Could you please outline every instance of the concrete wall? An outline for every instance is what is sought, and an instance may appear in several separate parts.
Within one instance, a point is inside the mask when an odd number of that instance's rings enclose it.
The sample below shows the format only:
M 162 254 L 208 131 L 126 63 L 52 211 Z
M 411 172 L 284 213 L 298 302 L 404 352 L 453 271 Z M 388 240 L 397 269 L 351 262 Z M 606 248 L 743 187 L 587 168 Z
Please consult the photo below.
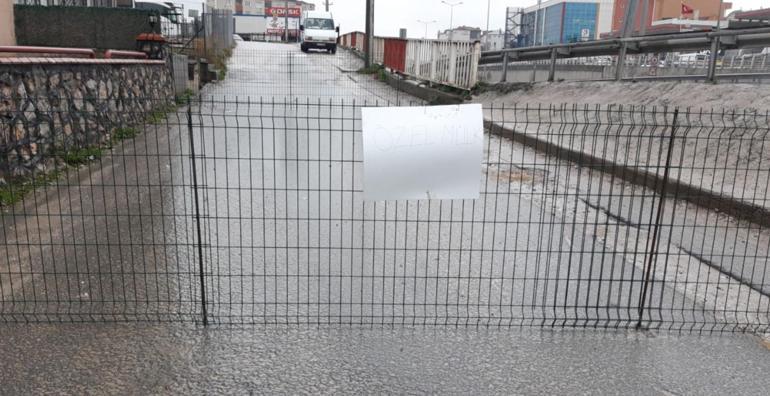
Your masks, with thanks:
M 15 33 L 19 45 L 67 47 L 81 47 L 101 49 L 121 49 L 130 50 L 135 49 L 135 37 L 140 33 L 153 31 L 149 23 L 148 12 L 134 9 L 90 7 L 56 7 L 16 5 L 14 9 L 15 17 Z M 154 30 L 159 33 L 161 27 L 157 24 Z
M 55 163 L 52 154 L 90 146 L 108 141 L 116 128 L 143 122 L 151 111 L 167 107 L 173 100 L 173 84 L 168 68 L 162 61 L 90 60 L 83 64 L 84 59 L 68 60 L 64 58 L 54 63 L 24 64 L 24 59 L 0 58 L 0 142 L 0 184 L 13 178 L 50 170 Z
M 14 28 L 14 8 L 12 2 L 8 0 L 0 1 L 0 45 L 15 45 L 16 43 Z

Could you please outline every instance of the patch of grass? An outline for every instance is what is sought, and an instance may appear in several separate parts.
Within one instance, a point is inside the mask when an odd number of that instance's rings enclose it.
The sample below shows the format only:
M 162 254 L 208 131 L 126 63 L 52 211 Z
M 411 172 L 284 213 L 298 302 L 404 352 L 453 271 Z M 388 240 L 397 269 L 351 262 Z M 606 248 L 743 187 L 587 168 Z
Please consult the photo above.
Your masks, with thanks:
M 105 150 L 122 141 L 134 138 L 139 135 L 140 131 L 133 127 L 121 127 L 113 130 L 111 139 L 103 145 L 98 145 L 55 152 L 50 155 L 60 159 L 64 164 L 60 169 L 32 176 L 20 177 L 0 186 L 0 208 L 13 205 L 21 201 L 29 193 L 38 188 L 49 185 L 57 181 L 67 168 L 77 168 L 88 163 L 102 158 L 105 154 Z M 168 106 L 150 115 L 156 120 L 162 120 L 168 112 L 175 110 L 175 106 Z
M 383 69 L 380 69 L 377 74 L 378 76 L 379 81 L 384 82 L 386 82 L 388 78 L 387 76 L 387 72 Z
M 130 139 L 136 137 L 139 133 L 137 129 L 129 127 L 123 128 L 118 128 L 114 130 L 112 140 L 112 144 L 123 140 Z
M 232 48 L 226 48 L 219 55 L 215 56 L 212 63 L 217 71 L 217 75 L 218 81 L 224 80 L 226 76 L 228 71 L 227 64 L 228 59 L 232 56 Z
M 516 91 L 522 91 L 526 92 L 532 89 L 532 83 L 526 82 L 502 83 L 491 84 L 480 82 L 471 90 L 474 95 L 478 95 L 487 92 L 496 92 L 502 94 L 507 94 Z
M 176 101 L 177 105 L 182 105 L 186 104 L 194 97 L 195 93 L 190 89 L 186 89 L 185 92 L 175 98 L 175 103 Z
M 165 118 L 166 112 L 159 109 L 153 111 L 148 115 L 146 121 L 150 124 L 154 124 L 152 125 L 158 124 Z
M 103 155 L 103 150 L 101 147 L 93 146 L 94 147 L 89 147 L 74 149 L 66 152 L 61 155 L 61 158 L 67 165 L 76 167 L 101 158 Z
M 22 200 L 24 196 L 35 189 L 49 185 L 58 180 L 62 173 L 61 171 L 56 171 L 43 174 L 31 178 L 12 181 L 7 184 L 0 187 L 0 207 L 11 206 Z
M 357 73 L 360 74 L 369 75 L 373 74 L 378 73 L 384 70 L 384 68 L 380 65 L 376 64 L 372 64 L 368 67 L 364 67 L 357 70 Z
M 177 110 L 177 106 L 173 105 L 165 105 L 159 107 L 155 109 L 147 116 L 146 121 L 148 123 L 154 125 L 160 124 L 164 119 L 165 121 L 167 114 L 173 112 Z

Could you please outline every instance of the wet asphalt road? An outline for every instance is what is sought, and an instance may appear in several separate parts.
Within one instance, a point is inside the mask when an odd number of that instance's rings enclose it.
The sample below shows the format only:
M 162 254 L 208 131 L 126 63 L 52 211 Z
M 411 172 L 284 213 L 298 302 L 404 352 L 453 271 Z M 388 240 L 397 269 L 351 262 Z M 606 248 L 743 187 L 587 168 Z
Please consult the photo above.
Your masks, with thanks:
M 708 336 L 651 334 L 647 332 L 521 328 L 492 330 L 460 329 L 425 329 L 409 330 L 312 328 L 308 329 L 220 328 L 206 330 L 200 327 L 138 324 L 105 324 L 51 325 L 0 325 L 0 380 L 4 394 L 370 394 L 615 394 L 664 395 L 681 394 L 716 395 L 731 394 L 762 395 L 770 386 L 770 350 L 757 338 L 744 335 Z
M 530 162 L 509 142 L 491 137 L 485 144 L 487 162 L 481 170 L 482 199 L 476 201 L 362 202 L 363 162 L 359 104 L 397 105 L 406 100 L 390 87 L 349 71 L 361 65 L 345 51 L 335 57 L 322 53 L 301 54 L 293 46 L 248 43 L 235 52 L 227 80 L 206 89 L 200 109 L 202 127 L 196 130 L 195 146 L 200 148 L 203 190 L 204 232 L 211 244 L 206 252 L 209 312 L 214 323 L 348 323 L 472 325 L 479 323 L 510 323 L 525 319 L 574 323 L 596 318 L 626 327 L 634 324 L 643 277 L 641 266 L 624 258 L 624 252 L 641 258 L 645 241 L 605 249 L 597 243 L 592 225 L 570 219 L 569 204 L 534 203 L 537 190 L 564 189 L 555 175 L 537 175 L 538 169 L 561 169 L 548 162 Z M 653 292 L 652 302 L 667 300 L 689 305 L 685 298 L 676 299 L 669 288 Z M 513 164 L 534 165 L 531 176 Z M 530 191 L 521 182 L 534 182 Z M 698 317 L 714 323 L 709 314 Z M 657 320 L 673 321 L 671 314 Z

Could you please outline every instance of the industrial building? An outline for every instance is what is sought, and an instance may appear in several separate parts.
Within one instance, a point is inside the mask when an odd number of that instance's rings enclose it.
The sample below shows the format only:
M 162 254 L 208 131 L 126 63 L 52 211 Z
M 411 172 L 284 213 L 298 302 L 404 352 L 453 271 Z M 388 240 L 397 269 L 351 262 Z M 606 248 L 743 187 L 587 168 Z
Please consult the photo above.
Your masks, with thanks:
M 613 0 L 548 0 L 524 9 L 520 17 L 520 27 L 519 46 L 533 46 L 593 40 L 598 38 L 600 33 L 610 31 L 612 27 L 613 5 Z

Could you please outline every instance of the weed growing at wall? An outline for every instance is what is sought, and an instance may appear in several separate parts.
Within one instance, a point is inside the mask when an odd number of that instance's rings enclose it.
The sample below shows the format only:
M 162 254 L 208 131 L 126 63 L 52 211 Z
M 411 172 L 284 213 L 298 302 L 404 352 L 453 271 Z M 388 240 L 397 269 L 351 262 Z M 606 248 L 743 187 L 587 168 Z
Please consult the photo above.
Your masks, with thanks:
M 100 160 L 105 155 L 106 151 L 111 149 L 123 141 L 136 138 L 140 133 L 138 129 L 131 127 L 121 127 L 113 130 L 111 137 L 105 144 L 59 151 L 53 154 L 55 160 L 62 164 L 56 170 L 13 180 L 0 186 L 0 207 L 5 207 L 13 205 L 19 202 L 33 190 L 54 184 L 69 170 L 75 170 L 91 162 Z M 159 121 L 165 118 L 168 111 L 160 113 L 153 113 L 152 117 Z M 177 108 L 173 106 L 169 107 L 173 110 Z

